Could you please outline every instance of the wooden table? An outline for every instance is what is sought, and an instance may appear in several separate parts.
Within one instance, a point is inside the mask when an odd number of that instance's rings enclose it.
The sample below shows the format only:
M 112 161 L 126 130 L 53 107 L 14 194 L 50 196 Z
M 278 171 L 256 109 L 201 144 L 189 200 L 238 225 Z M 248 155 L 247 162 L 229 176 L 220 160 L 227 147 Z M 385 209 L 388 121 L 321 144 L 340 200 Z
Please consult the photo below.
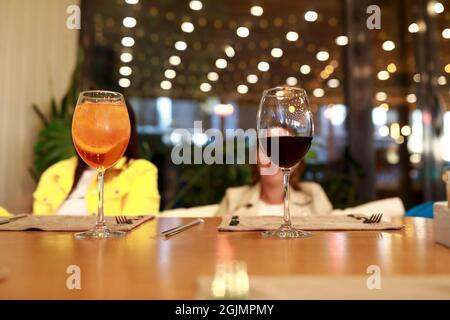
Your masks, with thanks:
M 167 240 L 163 240 L 158 237 L 160 231 L 192 220 L 185 218 L 160 218 L 147 223 L 121 239 L 95 241 L 89 240 L 75 241 L 71 233 L 33 232 L 0 232 L 0 265 L 9 269 L 9 276 L 0 283 L 0 299 L 97 299 L 101 298 L 130 299 L 194 299 L 196 292 L 196 281 L 199 276 L 212 276 L 217 263 L 234 259 L 243 260 L 247 263 L 250 276 L 264 275 L 365 275 L 368 265 L 379 265 L 385 275 L 450 275 L 450 250 L 434 242 L 432 220 L 420 218 L 403 218 L 406 228 L 400 231 L 377 232 L 373 231 L 332 232 L 328 231 L 314 232 L 314 237 L 297 240 L 283 240 L 263 239 L 259 232 L 221 233 L 216 230 L 220 218 L 205 218 L 206 222 Z M 68 290 L 66 286 L 68 275 L 66 271 L 69 265 L 79 265 L 81 272 L 81 290 Z

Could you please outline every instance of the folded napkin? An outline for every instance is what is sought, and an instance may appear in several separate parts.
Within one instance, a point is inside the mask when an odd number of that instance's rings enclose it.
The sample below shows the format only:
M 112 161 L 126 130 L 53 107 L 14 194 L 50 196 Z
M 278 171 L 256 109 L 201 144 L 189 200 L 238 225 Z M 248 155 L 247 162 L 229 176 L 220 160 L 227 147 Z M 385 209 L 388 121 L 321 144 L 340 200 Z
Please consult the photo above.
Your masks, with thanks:
M 356 218 L 345 216 L 316 216 L 292 217 L 292 224 L 297 228 L 303 230 L 394 230 L 403 228 L 404 226 L 400 224 L 396 224 L 384 221 L 376 224 L 369 224 L 363 223 L 363 220 L 357 220 Z M 221 223 L 218 227 L 219 231 L 246 231 L 267 230 L 271 230 L 279 228 L 282 222 L 282 218 L 279 216 L 240 216 L 236 219 L 232 218 L 236 216 L 224 216 Z M 239 223 L 235 223 L 237 219 Z
M 73 216 L 59 215 L 43 216 L 29 215 L 23 218 L 15 220 L 5 224 L 0 224 L 0 231 L 16 231 L 29 230 L 52 231 L 84 231 L 92 229 L 95 224 L 96 217 L 92 215 L 88 216 Z M 152 215 L 144 215 L 140 216 L 127 216 L 127 218 L 131 220 L 131 224 L 119 225 L 116 221 L 114 216 L 109 216 L 105 217 L 106 225 L 113 230 L 129 231 L 145 222 L 154 218 Z M 2 220 L 8 218 L 0 218 L 0 223 Z
M 400 299 L 404 300 L 415 299 L 441 299 L 448 300 L 450 289 L 450 279 L 447 275 L 439 276 L 382 276 L 380 285 L 380 289 L 373 288 L 370 290 L 367 285 L 369 275 L 365 276 L 285 276 L 281 277 L 269 276 L 250 276 L 249 281 L 249 288 L 248 299 L 257 300 L 277 300 L 281 299 L 294 300 L 323 299 Z M 211 292 L 212 277 L 200 277 L 197 282 L 197 299 L 212 299 Z

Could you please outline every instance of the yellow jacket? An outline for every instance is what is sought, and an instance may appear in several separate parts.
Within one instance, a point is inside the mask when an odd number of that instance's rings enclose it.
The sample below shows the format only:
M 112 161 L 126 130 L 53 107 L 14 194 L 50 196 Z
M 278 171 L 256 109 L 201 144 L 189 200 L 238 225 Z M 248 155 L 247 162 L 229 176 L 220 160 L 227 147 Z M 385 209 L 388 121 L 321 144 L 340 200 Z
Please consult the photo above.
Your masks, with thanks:
M 151 162 L 142 159 L 136 160 L 131 160 L 127 163 L 124 156 L 115 166 L 107 171 L 105 177 L 104 200 L 104 211 L 105 215 L 127 215 L 150 214 L 157 214 L 159 210 L 160 197 L 157 186 L 157 169 Z M 33 196 L 34 200 L 33 207 L 34 214 L 39 215 L 48 215 L 55 214 L 60 206 L 67 198 L 74 182 L 74 176 L 78 159 L 74 157 L 69 159 L 58 162 L 47 169 L 42 175 Z M 97 186 L 97 181 L 95 178 L 90 185 L 86 197 L 87 207 L 89 214 L 96 214 L 98 205 Z M 0 207 L 0 216 L 5 214 Z

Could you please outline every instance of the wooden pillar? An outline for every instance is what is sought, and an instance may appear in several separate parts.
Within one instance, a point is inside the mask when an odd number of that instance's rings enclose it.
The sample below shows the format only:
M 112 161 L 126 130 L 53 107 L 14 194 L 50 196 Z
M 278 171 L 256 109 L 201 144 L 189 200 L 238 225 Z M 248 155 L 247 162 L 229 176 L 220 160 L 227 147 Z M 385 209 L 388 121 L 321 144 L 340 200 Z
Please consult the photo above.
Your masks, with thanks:
M 369 30 L 366 25 L 366 20 L 368 16 L 366 12 L 368 6 L 371 5 L 371 1 L 363 0 L 345 0 L 345 27 L 349 42 L 344 52 L 345 60 L 345 98 L 349 111 L 347 119 L 347 125 L 349 137 L 349 147 L 350 155 L 359 165 L 363 173 L 363 179 L 359 180 L 356 168 L 353 169 L 352 175 L 355 185 L 358 186 L 357 195 L 358 202 L 366 202 L 374 199 L 376 194 L 375 183 L 375 169 L 374 132 L 371 114 L 373 106 L 372 102 L 373 98 L 373 85 L 372 80 L 374 59 L 373 61 L 372 56 L 371 39 L 377 30 Z

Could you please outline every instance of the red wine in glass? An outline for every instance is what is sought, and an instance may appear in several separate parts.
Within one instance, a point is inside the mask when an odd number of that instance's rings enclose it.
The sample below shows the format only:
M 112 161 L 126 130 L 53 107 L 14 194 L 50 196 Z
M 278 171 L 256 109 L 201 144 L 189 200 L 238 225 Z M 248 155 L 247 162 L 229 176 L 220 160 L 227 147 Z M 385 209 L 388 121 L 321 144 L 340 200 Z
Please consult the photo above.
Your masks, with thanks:
M 271 161 L 281 168 L 291 168 L 302 160 L 308 151 L 311 145 L 312 137 L 294 136 L 271 136 L 267 137 L 260 138 L 261 145 L 265 152 L 267 156 L 271 158 Z M 278 154 L 272 156 L 272 151 L 278 152 Z M 277 148 L 276 144 L 278 144 L 278 148 Z
M 262 150 L 270 159 L 273 164 L 281 169 L 283 176 L 284 211 L 282 225 L 277 229 L 263 232 L 263 236 L 274 238 L 303 238 L 311 236 L 310 232 L 299 230 L 292 224 L 289 207 L 289 181 L 291 173 L 291 168 L 297 164 L 304 158 L 310 147 L 314 133 L 314 127 L 313 114 L 311 110 L 306 92 L 300 88 L 284 86 L 281 86 L 265 90 L 262 96 L 257 117 L 257 123 L 259 146 Z M 275 174 L 269 173 L 266 170 L 265 174 Z M 262 170 L 260 174 L 264 174 Z

